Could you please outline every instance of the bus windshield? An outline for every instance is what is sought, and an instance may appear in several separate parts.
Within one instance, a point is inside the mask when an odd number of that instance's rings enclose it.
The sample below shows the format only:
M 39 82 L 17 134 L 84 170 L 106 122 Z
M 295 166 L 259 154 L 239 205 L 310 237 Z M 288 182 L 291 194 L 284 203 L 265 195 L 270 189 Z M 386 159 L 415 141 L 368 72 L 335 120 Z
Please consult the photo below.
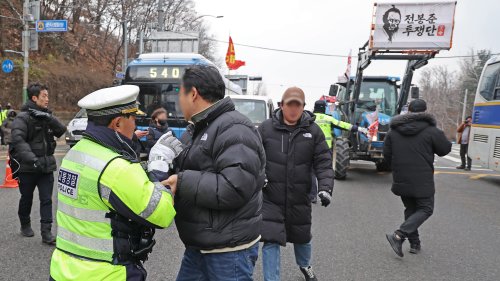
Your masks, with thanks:
M 169 119 L 177 119 L 182 118 L 183 115 L 180 109 L 178 101 L 179 87 L 180 87 L 179 83 L 159 83 L 157 84 L 139 84 L 140 90 L 140 94 L 138 98 L 140 105 L 140 109 L 147 114 L 148 117 L 152 115 L 152 114 L 156 109 L 163 108 L 167 110 Z
M 235 106 L 236 110 L 246 116 L 251 120 L 254 125 L 259 125 L 267 119 L 266 113 L 267 111 L 267 106 L 266 102 L 261 100 L 241 99 L 237 99 L 233 98 L 232 100 Z
M 397 95 L 396 86 L 388 81 L 367 81 L 362 83 L 360 91 L 359 100 L 358 104 L 359 108 L 368 109 L 376 105 L 379 112 L 383 113 L 390 116 L 394 116 L 396 114 L 397 100 Z

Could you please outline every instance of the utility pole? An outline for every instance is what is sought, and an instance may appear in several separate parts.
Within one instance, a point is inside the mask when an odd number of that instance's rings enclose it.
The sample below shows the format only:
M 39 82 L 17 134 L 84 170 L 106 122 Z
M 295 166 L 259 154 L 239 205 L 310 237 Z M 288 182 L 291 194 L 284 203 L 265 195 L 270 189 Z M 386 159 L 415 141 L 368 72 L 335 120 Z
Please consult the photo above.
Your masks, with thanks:
M 158 25 L 157 30 L 159 31 L 163 31 L 165 26 L 165 14 L 163 6 L 163 1 L 165 0 L 159 0 L 158 3 Z
M 465 120 L 466 116 L 467 101 L 468 97 L 468 89 L 465 89 L 465 94 L 463 104 L 462 119 L 462 123 Z
M 128 38 L 128 24 L 127 20 L 124 20 L 123 23 L 123 33 L 124 51 L 124 64 L 122 68 L 124 71 L 127 67 L 128 63 L 128 43 L 129 45 Z
M 29 59 L 30 39 L 30 35 L 29 24 L 30 20 L 29 9 L 29 0 L 25 0 L 23 7 L 23 19 L 24 23 L 23 36 L 24 40 L 23 41 L 23 55 L 24 59 L 23 70 L 24 70 L 23 77 L 23 91 L 22 98 L 23 104 L 26 102 L 27 98 L 28 77 L 29 73 Z

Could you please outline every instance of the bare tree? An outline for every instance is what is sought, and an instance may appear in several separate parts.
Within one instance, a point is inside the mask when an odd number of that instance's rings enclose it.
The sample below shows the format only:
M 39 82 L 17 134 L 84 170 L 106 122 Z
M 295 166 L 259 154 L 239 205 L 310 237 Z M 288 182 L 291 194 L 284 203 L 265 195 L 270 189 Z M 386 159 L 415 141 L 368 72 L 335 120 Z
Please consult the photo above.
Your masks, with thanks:
M 474 49 L 470 49 L 470 56 L 465 58 L 461 60 L 459 64 L 460 68 L 459 76 L 460 80 L 460 89 L 461 101 L 463 101 L 466 88 L 468 92 L 466 112 L 468 113 L 472 112 L 473 104 L 475 95 L 479 81 L 480 76 L 483 68 L 486 63 L 492 56 L 491 50 L 478 50 L 477 53 Z
M 458 77 L 456 73 L 449 70 L 447 66 L 436 66 L 431 68 L 427 68 L 422 71 L 419 83 L 421 87 L 422 97 L 427 101 L 428 107 L 428 111 L 434 115 L 438 126 L 450 134 L 452 136 L 457 124 L 457 120 L 461 113 L 460 94 L 458 83 Z

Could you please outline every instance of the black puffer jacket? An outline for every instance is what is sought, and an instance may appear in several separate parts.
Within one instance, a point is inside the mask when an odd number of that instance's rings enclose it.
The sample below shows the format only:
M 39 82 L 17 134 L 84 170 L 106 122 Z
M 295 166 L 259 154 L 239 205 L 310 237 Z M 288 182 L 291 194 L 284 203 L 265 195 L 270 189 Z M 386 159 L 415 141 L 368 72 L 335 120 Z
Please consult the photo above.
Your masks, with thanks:
M 9 148 L 9 152 L 12 158 L 16 160 L 11 162 L 20 164 L 19 172 L 24 173 L 34 173 L 38 172 L 47 173 L 54 172 L 57 168 L 56 161 L 53 155 L 55 151 L 56 145 L 55 137 L 59 138 L 65 133 L 66 127 L 55 118 L 48 109 L 38 107 L 34 102 L 28 101 L 21 109 L 21 113 L 14 119 L 11 129 L 11 142 Z M 52 116 L 45 118 L 39 118 L 33 117 L 28 110 L 32 109 L 48 113 Z M 15 167 L 13 163 L 13 170 L 16 171 Z
M 309 112 L 304 113 L 298 125 L 294 127 L 287 126 L 283 123 L 281 110 L 276 110 L 272 119 L 266 120 L 259 128 L 266 153 L 266 173 L 269 185 L 263 189 L 264 197 L 262 241 L 277 243 L 284 245 L 288 242 L 297 243 L 308 243 L 311 239 L 311 202 L 309 196 L 312 184 L 311 170 L 314 168 L 318 182 L 319 191 L 333 192 L 334 174 L 332 164 L 332 155 L 325 140 L 325 136 L 319 126 L 314 122 L 315 118 L 313 114 Z
M 239 246 L 254 241 L 259 237 L 261 229 L 262 188 L 265 182 L 265 155 L 261 140 L 257 131 L 249 119 L 236 111 L 233 103 L 230 98 L 225 98 L 192 118 L 194 128 L 190 128 L 182 138 L 188 141 L 187 146 L 177 159 L 178 173 L 178 179 L 175 206 L 177 213 L 175 219 L 180 238 L 187 247 L 204 250 L 208 250 Z M 188 132 L 192 132 L 191 137 L 187 136 Z
M 392 189 L 393 193 L 399 196 L 424 198 L 433 196 L 435 192 L 434 179 L 434 154 L 441 156 L 447 155 L 451 150 L 452 145 L 447 139 L 443 132 L 436 127 L 436 122 L 433 116 L 426 113 L 410 113 L 405 115 L 401 115 L 393 118 L 391 122 L 391 129 L 385 140 L 384 149 L 384 156 L 387 162 L 392 165 L 393 173 L 393 182 Z

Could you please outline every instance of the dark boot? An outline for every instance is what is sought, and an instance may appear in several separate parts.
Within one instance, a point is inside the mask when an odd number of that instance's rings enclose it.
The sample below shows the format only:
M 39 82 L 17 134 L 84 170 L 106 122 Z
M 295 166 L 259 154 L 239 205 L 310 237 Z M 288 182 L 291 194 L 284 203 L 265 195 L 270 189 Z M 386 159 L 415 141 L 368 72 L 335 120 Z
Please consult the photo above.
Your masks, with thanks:
M 419 244 L 410 244 L 410 248 L 409 252 L 412 254 L 418 254 L 421 250 L 421 245 Z
M 399 256 L 403 258 L 404 254 L 402 250 L 402 245 L 404 241 L 404 238 L 400 236 L 399 236 L 395 233 L 391 234 L 386 234 L 386 237 L 395 253 Z
M 20 230 L 22 235 L 26 237 L 33 237 L 34 235 L 34 233 L 31 227 L 31 224 L 29 223 L 25 224 L 22 224 Z
M 300 269 L 304 276 L 306 281 L 316 281 L 318 280 L 316 276 L 315 275 L 314 271 L 313 271 L 311 266 L 307 267 L 300 267 Z
M 459 165 L 461 166 L 457 166 L 456 169 L 465 169 L 465 165 Z
M 41 226 L 41 230 L 42 242 L 46 244 L 53 245 L 55 244 L 56 240 L 55 236 L 53 236 L 51 232 L 51 228 L 52 224 L 50 223 L 42 223 Z

